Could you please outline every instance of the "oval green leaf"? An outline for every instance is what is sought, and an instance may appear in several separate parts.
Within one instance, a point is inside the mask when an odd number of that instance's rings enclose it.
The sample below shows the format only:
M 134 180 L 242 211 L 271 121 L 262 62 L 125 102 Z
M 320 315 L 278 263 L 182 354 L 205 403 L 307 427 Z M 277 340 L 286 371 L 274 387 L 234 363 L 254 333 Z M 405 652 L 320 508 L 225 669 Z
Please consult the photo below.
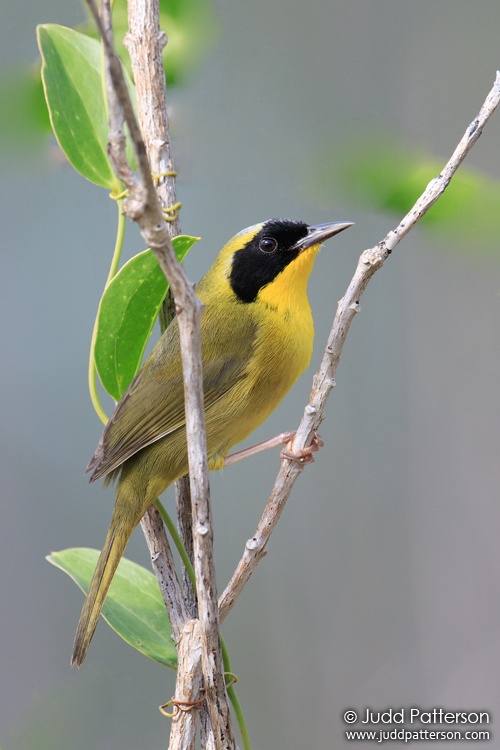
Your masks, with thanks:
M 144 351 L 164 299 L 168 290 L 168 283 L 151 250 L 146 250 L 135 256 L 124 265 L 109 284 L 104 293 L 99 307 L 95 348 L 95 365 L 102 385 L 115 401 L 119 400 L 140 367 Z M 174 238 L 172 242 L 177 258 L 181 261 L 198 238 L 180 235 Z
M 127 643 L 148 657 L 175 670 L 177 666 L 176 651 L 170 635 L 170 625 L 156 577 L 149 571 L 126 558 L 122 558 L 111 584 L 102 612 L 104 619 Z M 87 548 L 72 548 L 49 554 L 46 559 L 52 564 L 69 575 L 86 595 L 99 555 L 99 551 Z
M 119 183 L 114 174 L 107 155 L 108 126 L 101 74 L 101 49 L 98 41 L 76 31 L 59 25 L 48 24 L 37 26 L 37 38 L 42 60 L 42 77 L 46 99 L 53 131 L 60 146 L 73 167 L 89 180 L 104 188 L 119 190 Z

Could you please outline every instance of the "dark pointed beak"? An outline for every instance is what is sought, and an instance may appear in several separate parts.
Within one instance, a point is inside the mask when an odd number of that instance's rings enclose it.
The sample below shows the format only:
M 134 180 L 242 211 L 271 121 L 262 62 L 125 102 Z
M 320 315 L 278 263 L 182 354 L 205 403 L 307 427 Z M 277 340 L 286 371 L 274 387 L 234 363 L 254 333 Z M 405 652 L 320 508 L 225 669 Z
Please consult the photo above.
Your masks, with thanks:
M 294 247 L 299 248 L 301 252 L 314 245 L 322 243 L 333 236 L 354 225 L 353 222 L 332 222 L 310 226 L 309 226 L 307 235 L 298 241 Z

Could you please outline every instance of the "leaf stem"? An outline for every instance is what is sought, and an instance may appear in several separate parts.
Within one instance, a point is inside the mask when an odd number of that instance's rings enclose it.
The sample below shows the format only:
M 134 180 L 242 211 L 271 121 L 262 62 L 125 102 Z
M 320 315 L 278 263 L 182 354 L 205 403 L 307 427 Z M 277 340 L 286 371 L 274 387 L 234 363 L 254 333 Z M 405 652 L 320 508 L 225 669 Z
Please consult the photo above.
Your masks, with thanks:
M 238 698 L 233 684 L 227 684 L 227 693 L 232 705 L 233 709 L 238 725 L 243 743 L 244 750 L 251 750 L 250 740 L 242 708 Z M 225 674 L 232 674 L 232 672 L 229 655 L 225 642 L 221 635 L 221 648 Z
M 88 374 L 88 381 L 90 397 L 95 410 L 102 422 L 106 425 L 108 418 L 101 404 L 97 390 L 97 376 L 95 362 L 95 347 L 98 329 L 99 310 L 98 310 L 93 329 L 90 348 Z M 106 289 L 110 282 L 116 274 L 123 246 L 126 221 L 126 217 L 122 211 L 121 200 L 117 200 L 118 215 L 117 230 L 114 250 L 107 279 L 105 283 L 104 290 Z
M 242 708 L 233 685 L 230 685 L 227 689 L 228 696 L 233 708 L 234 714 L 235 715 L 242 740 L 244 750 L 251 750 L 250 740 L 247 727 Z M 224 642 L 221 637 L 221 646 L 224 651 Z

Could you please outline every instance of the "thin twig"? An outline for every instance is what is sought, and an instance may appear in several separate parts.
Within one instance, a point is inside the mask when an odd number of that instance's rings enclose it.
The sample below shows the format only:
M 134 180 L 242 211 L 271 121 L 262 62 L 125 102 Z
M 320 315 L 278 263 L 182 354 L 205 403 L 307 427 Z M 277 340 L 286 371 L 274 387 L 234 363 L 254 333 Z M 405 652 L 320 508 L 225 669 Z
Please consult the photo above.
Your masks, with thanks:
M 309 402 L 305 408 L 303 417 L 294 439 L 292 451 L 297 452 L 310 444 L 323 419 L 327 401 L 335 382 L 335 375 L 349 327 L 359 309 L 359 301 L 370 279 L 383 264 L 396 246 L 416 224 L 446 189 L 452 177 L 480 135 L 500 101 L 500 72 L 497 72 L 495 82 L 478 115 L 469 126 L 450 159 L 438 177 L 432 180 L 416 203 L 395 229 L 389 233 L 378 245 L 362 253 L 352 280 L 344 297 L 340 300 L 319 371 L 315 374 Z M 259 561 L 265 555 L 265 549 L 295 482 L 302 470 L 300 465 L 284 460 L 254 537 L 247 541 L 244 553 L 235 572 L 219 600 L 220 621 L 227 616 Z
M 108 105 L 108 148 L 110 159 L 113 164 L 116 176 L 127 186 L 134 185 L 135 189 L 139 189 L 139 181 L 128 162 L 126 154 L 126 138 L 123 126 L 123 112 L 119 97 L 112 82 L 111 60 L 109 55 L 105 55 L 104 61 L 106 80 L 106 89 Z M 98 25 L 101 20 L 103 35 L 113 46 L 113 30 L 110 3 L 103 3 L 101 8 L 100 17 L 91 9 Z
M 177 516 L 179 529 L 185 550 L 192 565 L 194 565 L 193 535 L 192 530 L 192 518 L 191 501 L 189 489 L 189 477 L 183 477 L 176 482 L 176 500 Z M 181 582 L 184 599 L 190 613 L 191 617 L 198 617 L 198 609 L 196 593 L 190 577 L 189 573 L 184 565 L 182 565 L 182 578 Z
M 147 540 L 154 571 L 159 581 L 162 595 L 167 604 L 167 608 L 173 640 L 177 644 L 186 621 L 191 618 L 183 599 L 181 587 L 176 574 L 175 567 L 169 543 L 161 517 L 156 507 L 152 506 L 142 519 L 141 524 Z
M 124 39 L 124 43 L 130 55 L 134 77 L 139 123 L 144 139 L 157 194 L 164 210 L 169 236 L 173 238 L 181 233 L 179 214 L 180 203 L 177 202 L 176 173 L 172 154 L 165 77 L 163 65 L 162 51 L 167 43 L 167 35 L 159 28 L 158 3 L 141 0 L 128 0 L 128 20 L 129 30 Z M 161 308 L 159 317 L 162 334 L 175 315 L 175 306 L 172 293 L 169 291 Z
M 163 209 L 169 209 L 177 204 L 176 175 L 172 154 L 166 90 L 162 51 L 167 42 L 166 34 L 158 28 L 158 3 L 141 0 L 128 0 L 128 20 L 129 30 L 124 39 L 124 43 L 130 55 L 134 78 L 139 122 L 156 188 L 156 193 L 162 204 Z M 166 224 L 170 238 L 180 234 L 180 223 L 177 211 Z

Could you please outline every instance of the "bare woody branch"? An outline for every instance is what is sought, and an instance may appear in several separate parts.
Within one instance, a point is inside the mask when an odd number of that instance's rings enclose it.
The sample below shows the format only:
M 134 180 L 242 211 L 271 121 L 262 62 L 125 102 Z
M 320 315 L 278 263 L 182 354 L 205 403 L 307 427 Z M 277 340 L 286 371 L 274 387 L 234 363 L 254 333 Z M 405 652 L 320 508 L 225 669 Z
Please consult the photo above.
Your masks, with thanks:
M 190 620 L 190 615 L 184 602 L 180 585 L 175 572 L 175 567 L 169 543 L 161 517 L 157 509 L 153 506 L 147 515 L 143 517 L 142 523 L 148 543 L 154 570 L 160 583 L 163 599 L 168 602 L 167 607 L 173 640 L 177 644 L 186 621 Z
M 166 34 L 158 28 L 158 3 L 144 0 L 128 0 L 128 20 L 129 30 L 123 41 L 129 53 L 133 69 L 139 122 L 156 188 L 156 192 L 168 219 L 167 228 L 170 238 L 180 234 L 180 226 L 178 217 L 175 172 L 171 146 L 165 79 L 163 64 L 162 51 L 167 42 Z
M 497 72 L 495 83 L 476 118 L 472 121 L 450 159 L 438 176 L 432 180 L 416 203 L 395 229 L 373 248 L 364 251 L 360 258 L 354 275 L 344 297 L 340 300 L 319 371 L 315 374 L 309 402 L 305 408 L 303 417 L 294 439 L 293 446 L 294 453 L 309 446 L 324 417 L 327 400 L 334 385 L 336 372 L 346 337 L 353 319 L 360 308 L 359 301 L 368 283 L 374 274 L 384 263 L 394 248 L 419 221 L 445 190 L 456 171 L 481 134 L 486 124 L 500 102 L 500 72 Z M 303 469 L 299 464 L 284 460 L 274 487 L 255 534 L 247 543 L 242 557 L 234 574 L 219 600 L 220 621 L 226 617 L 259 561 L 265 554 L 266 546 L 297 478 Z
M 137 191 L 140 187 L 138 179 L 128 162 L 126 155 L 126 138 L 123 126 L 123 112 L 119 97 L 112 82 L 111 61 L 109 56 L 105 56 L 104 60 L 106 79 L 106 89 L 109 109 L 108 118 L 108 151 L 116 176 L 127 186 L 134 185 Z M 101 12 L 100 21 L 102 25 L 103 37 L 113 42 L 113 31 L 110 4 L 104 3 Z
M 173 292 L 178 316 L 185 391 L 186 424 L 193 522 L 194 563 L 197 586 L 199 616 L 202 633 L 202 666 L 208 708 L 217 748 L 235 748 L 225 685 L 219 637 L 219 623 L 213 552 L 213 533 L 210 503 L 206 449 L 200 332 L 201 306 L 172 249 L 169 230 L 156 192 L 147 151 L 132 105 L 120 62 L 114 51 L 111 35 L 110 6 L 109 0 L 102 1 L 102 21 L 94 0 L 86 0 L 102 36 L 109 75 L 110 114 L 115 141 L 110 144 L 110 157 L 116 172 L 130 193 L 124 203 L 124 209 L 128 216 L 138 223 L 145 242 L 153 250 Z M 158 0 L 137 0 L 135 22 L 129 40 L 129 47 L 134 50 L 146 40 L 155 50 L 153 57 L 157 65 L 161 52 L 162 39 L 158 24 Z M 127 125 L 131 136 L 137 163 L 137 175 L 127 168 L 122 131 L 123 119 Z M 156 145 L 160 154 L 165 153 L 160 141 L 167 138 L 166 129 L 158 139 L 154 136 L 149 146 L 153 149 Z M 163 69 L 157 78 L 165 88 Z M 146 87 L 140 92 L 147 98 L 150 92 Z M 161 104 L 156 100 L 153 106 L 164 106 L 166 96 Z
M 173 716 L 170 735 L 169 750 L 195 750 L 196 742 L 196 734 L 199 700 L 203 698 L 204 684 L 202 670 L 202 660 L 203 636 L 199 619 L 192 619 L 185 622 L 180 634 L 180 638 L 177 644 L 177 656 L 178 662 L 175 693 L 175 701 L 172 712 Z M 214 737 L 213 733 L 209 732 L 210 739 L 203 747 L 213 747 Z M 190 705 L 194 706 L 189 710 Z

